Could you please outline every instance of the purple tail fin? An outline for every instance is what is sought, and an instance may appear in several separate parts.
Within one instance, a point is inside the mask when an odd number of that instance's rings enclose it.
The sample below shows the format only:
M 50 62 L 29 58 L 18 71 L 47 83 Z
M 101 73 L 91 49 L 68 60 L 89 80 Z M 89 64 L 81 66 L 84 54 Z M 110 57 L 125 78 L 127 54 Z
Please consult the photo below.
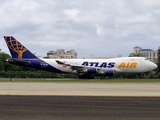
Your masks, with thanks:
M 13 37 L 11 36 L 4 36 L 4 38 L 11 54 L 12 56 L 12 58 L 20 58 L 18 59 L 25 58 L 38 58 L 32 53 L 18 41 Z

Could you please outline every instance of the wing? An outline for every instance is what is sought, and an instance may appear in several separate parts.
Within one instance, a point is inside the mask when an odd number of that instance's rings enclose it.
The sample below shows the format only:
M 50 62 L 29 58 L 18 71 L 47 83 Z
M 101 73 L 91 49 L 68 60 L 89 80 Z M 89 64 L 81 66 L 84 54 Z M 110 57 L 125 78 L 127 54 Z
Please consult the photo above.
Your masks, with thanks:
M 85 72 L 87 68 L 88 69 L 96 69 L 98 73 L 99 72 L 103 72 L 106 71 L 111 70 L 115 72 L 121 72 L 121 70 L 114 68 L 99 68 L 84 66 L 71 64 L 67 64 L 62 62 L 58 60 L 55 61 L 60 65 L 70 66 L 70 69 L 75 70 L 77 70 L 77 72 Z
M 67 64 L 62 62 L 58 60 L 56 60 L 57 64 L 62 65 L 69 66 L 71 68 L 69 69 L 80 71 L 82 71 L 87 67 L 78 65 Z

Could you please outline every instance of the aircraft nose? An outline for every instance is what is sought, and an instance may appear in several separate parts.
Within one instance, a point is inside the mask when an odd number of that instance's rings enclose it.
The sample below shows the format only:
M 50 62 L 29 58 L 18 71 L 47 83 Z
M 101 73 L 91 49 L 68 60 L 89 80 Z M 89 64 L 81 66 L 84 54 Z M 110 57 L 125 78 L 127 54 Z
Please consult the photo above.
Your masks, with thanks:
M 152 70 L 155 70 L 158 66 L 154 63 L 152 61 L 149 68 Z

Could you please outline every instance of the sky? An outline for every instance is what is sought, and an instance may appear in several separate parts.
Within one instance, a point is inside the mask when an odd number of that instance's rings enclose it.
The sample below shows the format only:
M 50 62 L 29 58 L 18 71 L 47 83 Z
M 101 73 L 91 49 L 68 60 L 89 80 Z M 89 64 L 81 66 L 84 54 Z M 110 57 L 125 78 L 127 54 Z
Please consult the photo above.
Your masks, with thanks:
M 58 49 L 64 49 L 67 51 L 73 49 L 78 53 L 78 58 L 105 57 L 114 57 L 118 55 L 122 55 L 124 57 L 128 56 L 129 54 L 133 52 L 133 47 L 138 46 L 145 49 L 150 49 L 157 50 L 160 45 L 160 0 L 1 0 L 0 9 L 0 42 L 0 48 L 4 52 L 10 54 L 3 38 L 3 36 L 13 36 L 23 44 L 27 48 L 32 52 L 39 56 L 46 56 L 47 52 L 51 50 L 55 51 Z

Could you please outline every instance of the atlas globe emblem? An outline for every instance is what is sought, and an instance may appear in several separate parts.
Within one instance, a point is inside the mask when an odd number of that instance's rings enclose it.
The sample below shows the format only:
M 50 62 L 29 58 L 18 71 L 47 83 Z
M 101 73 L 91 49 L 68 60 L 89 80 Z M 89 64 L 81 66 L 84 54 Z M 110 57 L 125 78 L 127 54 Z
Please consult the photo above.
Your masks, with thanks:
M 7 41 L 6 39 L 6 42 L 7 44 L 10 49 L 11 49 L 18 54 L 18 58 L 22 58 L 24 52 L 28 50 L 21 44 L 16 40 L 14 39 L 9 38 L 11 39 Z

